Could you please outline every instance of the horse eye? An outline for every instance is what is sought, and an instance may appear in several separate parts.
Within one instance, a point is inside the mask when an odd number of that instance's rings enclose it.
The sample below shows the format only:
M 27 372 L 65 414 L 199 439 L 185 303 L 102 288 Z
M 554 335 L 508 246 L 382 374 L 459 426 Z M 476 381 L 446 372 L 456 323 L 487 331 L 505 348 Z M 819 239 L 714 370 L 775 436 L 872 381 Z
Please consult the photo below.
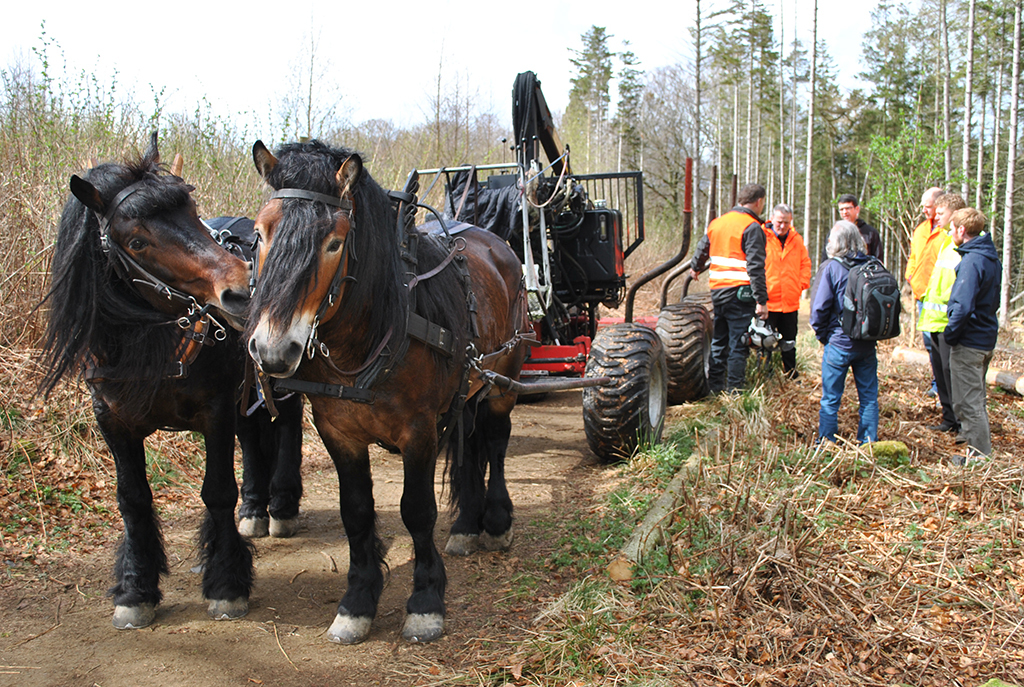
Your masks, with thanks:
M 328 253 L 334 253 L 341 249 L 344 243 L 339 239 L 333 239 L 326 249 Z
M 146 247 L 146 243 L 143 239 L 139 238 L 135 238 L 130 240 L 128 244 L 129 249 L 137 252 L 142 250 Z

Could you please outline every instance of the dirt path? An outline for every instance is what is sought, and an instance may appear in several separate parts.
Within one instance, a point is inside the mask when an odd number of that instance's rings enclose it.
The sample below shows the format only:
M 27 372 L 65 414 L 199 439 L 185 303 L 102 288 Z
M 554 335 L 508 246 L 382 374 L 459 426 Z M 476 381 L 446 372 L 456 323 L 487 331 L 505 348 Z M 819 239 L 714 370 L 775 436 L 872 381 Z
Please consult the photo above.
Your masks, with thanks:
M 602 472 L 585 446 L 578 392 L 566 392 L 516 409 L 507 470 L 515 510 L 516 539 L 510 552 L 446 559 L 448 579 L 446 636 L 429 646 L 413 646 L 400 639 L 405 600 L 411 588 L 411 542 L 398 513 L 401 481 L 401 459 L 378 449 L 371 452 L 380 532 L 390 546 L 388 557 L 391 573 L 370 638 L 358 647 L 341 647 L 323 638 L 344 588 L 348 555 L 338 513 L 336 475 L 318 440 L 305 445 L 303 527 L 293 540 L 258 540 L 257 581 L 247 618 L 231 623 L 210 621 L 199 588 L 192 545 L 199 511 L 163 514 L 171 574 L 161 583 L 165 596 L 154 625 L 144 630 L 120 632 L 111 627 L 112 604 L 104 595 L 110 580 L 113 550 L 80 559 L 71 554 L 45 576 L 25 574 L 23 584 L 6 585 L 0 592 L 0 685 L 74 685 L 112 687 L 135 685 L 398 685 L 421 684 L 471 670 L 472 649 L 482 637 L 515 641 L 536 611 L 539 598 L 555 592 L 567 582 L 543 578 L 542 557 L 555 546 L 560 533 L 557 524 L 590 499 L 590 485 Z M 449 519 L 446 513 L 440 519 L 436 537 L 440 549 L 447 538 Z

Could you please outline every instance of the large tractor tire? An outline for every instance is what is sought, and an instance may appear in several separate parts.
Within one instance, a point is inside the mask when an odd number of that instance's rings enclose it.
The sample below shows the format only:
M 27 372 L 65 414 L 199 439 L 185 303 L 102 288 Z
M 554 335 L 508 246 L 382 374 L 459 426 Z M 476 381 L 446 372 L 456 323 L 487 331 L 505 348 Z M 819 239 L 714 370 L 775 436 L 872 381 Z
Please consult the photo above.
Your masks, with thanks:
M 711 317 L 707 309 L 699 304 L 683 302 L 666 306 L 659 314 L 656 330 L 666 351 L 668 403 L 674 405 L 701 399 L 709 393 L 708 376 L 712 336 Z
M 699 305 L 705 308 L 712 317 L 713 321 L 714 308 L 712 298 L 712 294 L 709 290 L 704 292 L 692 293 L 687 295 L 680 299 L 680 304 L 684 304 Z
M 639 445 L 656 443 L 661 439 L 667 402 L 667 372 L 664 350 L 659 336 L 652 328 L 641 325 L 624 323 L 602 327 L 593 340 L 585 371 L 586 378 L 610 377 L 614 382 L 607 386 L 585 388 L 583 392 L 583 411 L 584 427 L 589 446 L 602 462 L 609 463 L 628 460 Z

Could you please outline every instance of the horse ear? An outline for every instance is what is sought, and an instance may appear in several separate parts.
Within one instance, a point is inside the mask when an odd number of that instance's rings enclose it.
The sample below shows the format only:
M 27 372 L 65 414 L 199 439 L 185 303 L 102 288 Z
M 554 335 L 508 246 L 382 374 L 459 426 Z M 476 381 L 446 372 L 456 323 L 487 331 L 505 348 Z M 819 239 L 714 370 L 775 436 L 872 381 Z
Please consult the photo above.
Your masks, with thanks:
M 82 179 L 76 175 L 72 175 L 70 182 L 70 188 L 73 195 L 84 205 L 91 210 L 101 215 L 105 214 L 105 205 L 96 188 L 89 182 Z
M 182 173 L 183 169 L 183 155 L 180 153 L 176 153 L 170 168 L 170 172 L 173 176 L 180 177 Z
M 277 164 L 278 160 L 270 152 L 265 146 L 261 140 L 257 140 L 253 146 L 253 151 L 252 151 L 254 163 L 257 170 L 266 181 L 271 172 Z
M 363 169 L 363 164 L 359 154 L 351 154 L 342 164 L 336 175 L 336 181 L 343 197 L 350 193 L 352 188 L 358 179 Z
M 158 134 L 156 130 L 151 133 L 149 145 L 143 157 L 153 163 L 160 163 L 160 156 L 158 148 Z

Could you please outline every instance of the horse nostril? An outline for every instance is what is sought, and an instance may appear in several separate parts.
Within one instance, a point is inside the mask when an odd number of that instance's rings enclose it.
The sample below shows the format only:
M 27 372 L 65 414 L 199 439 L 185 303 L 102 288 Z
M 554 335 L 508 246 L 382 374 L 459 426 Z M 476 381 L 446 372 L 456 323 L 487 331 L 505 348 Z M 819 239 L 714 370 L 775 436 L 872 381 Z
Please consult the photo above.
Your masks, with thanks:
M 262 363 L 257 344 L 256 345 L 255 337 L 250 337 L 248 344 L 248 351 L 250 356 L 258 368 L 262 370 Z
M 226 289 L 221 293 L 220 298 L 223 308 L 228 311 L 237 314 L 244 313 L 248 306 L 249 302 L 249 295 L 247 291 L 239 291 L 230 289 Z

